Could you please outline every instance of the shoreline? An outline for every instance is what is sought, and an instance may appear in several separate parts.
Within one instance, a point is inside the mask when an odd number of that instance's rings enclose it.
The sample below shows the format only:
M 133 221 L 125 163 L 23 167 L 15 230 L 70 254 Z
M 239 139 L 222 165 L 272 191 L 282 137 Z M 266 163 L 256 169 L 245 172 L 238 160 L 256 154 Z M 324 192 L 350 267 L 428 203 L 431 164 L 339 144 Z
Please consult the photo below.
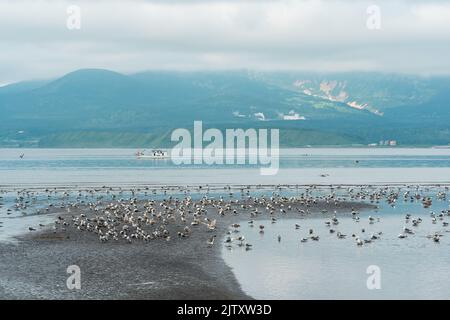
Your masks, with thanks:
M 95 182 L 91 183 L 75 183 L 71 185 L 59 183 L 51 184 L 46 184 L 46 187 L 42 187 L 40 183 L 20 184 L 8 184 L 0 185 L 0 192 L 13 192 L 25 190 L 34 191 L 44 191 L 47 189 L 53 189 L 59 191 L 71 191 L 77 188 L 82 189 L 109 189 L 109 185 L 115 185 L 112 189 L 116 191 L 122 188 L 137 189 L 164 189 L 170 191 L 175 188 L 194 189 L 200 186 L 208 187 L 212 190 L 223 190 L 225 186 L 234 189 L 238 189 L 245 188 L 250 185 L 257 188 L 254 190 L 272 190 L 278 187 L 286 188 L 286 190 L 293 190 L 311 187 L 312 186 L 322 188 L 342 188 L 366 186 L 369 187 L 381 187 L 385 186 L 396 187 L 419 186 L 434 187 L 450 187 L 450 180 L 441 182 L 431 181 L 392 181 L 364 183 L 339 183 L 331 182 L 309 183 L 294 184 L 290 183 L 258 184 L 253 184 L 231 183 L 226 182 L 202 183 L 188 184 L 180 186 L 179 184 L 155 183 L 150 184 L 142 182 L 138 183 L 117 183 L 99 184 Z
M 367 144 L 357 144 L 337 145 L 334 144 L 330 145 L 312 145 L 290 146 L 281 146 L 280 149 L 450 149 L 450 145 L 428 144 L 404 144 L 392 146 L 379 145 L 375 146 L 371 146 Z M 92 146 L 73 146 L 73 147 L 65 145 L 57 146 L 24 146 L 0 145 L 0 149 L 9 149 L 13 150 L 28 149 L 50 149 L 54 150 L 61 149 L 94 149 L 105 150 L 112 149 L 135 150 L 140 147 L 116 146 L 112 147 Z M 166 146 L 162 146 L 143 148 L 146 149 L 165 149 L 165 150 L 173 148 L 173 146 L 170 145 Z
M 20 236 L 17 243 L 0 243 L 0 267 L 2 271 L 0 279 L 0 296 L 4 299 L 168 299 L 232 300 L 236 299 L 245 300 L 253 298 L 244 293 L 232 270 L 225 262 L 222 257 L 223 240 L 230 225 L 250 219 L 247 213 L 219 215 L 210 207 L 205 214 L 212 218 L 218 217 L 215 231 L 208 231 L 201 226 L 187 238 L 179 238 L 175 236 L 169 241 L 158 239 L 149 242 L 135 241 L 131 244 L 123 241 L 102 243 L 95 234 L 70 228 L 65 231 L 58 230 L 54 232 L 48 228 Z M 364 202 L 352 202 L 345 200 L 337 205 L 321 201 L 308 207 L 310 216 L 317 216 L 323 210 L 337 210 L 339 215 L 353 208 L 361 210 L 375 207 Z M 66 271 L 69 265 L 78 265 L 81 270 L 81 290 L 69 290 L 66 286 L 66 281 L 69 275 Z M 295 219 L 306 217 L 301 214 L 293 212 L 285 215 L 277 215 L 277 218 Z M 216 243 L 209 249 L 205 240 L 213 234 L 217 235 Z M 87 208 L 79 208 L 70 213 L 64 212 L 65 217 L 87 212 Z M 269 214 L 259 214 L 254 220 L 270 219 Z M 178 226 L 170 225 L 167 229 L 173 234 Z M 60 210 L 55 209 L 55 215 L 62 214 Z M 307 208 L 298 204 L 298 208 Z

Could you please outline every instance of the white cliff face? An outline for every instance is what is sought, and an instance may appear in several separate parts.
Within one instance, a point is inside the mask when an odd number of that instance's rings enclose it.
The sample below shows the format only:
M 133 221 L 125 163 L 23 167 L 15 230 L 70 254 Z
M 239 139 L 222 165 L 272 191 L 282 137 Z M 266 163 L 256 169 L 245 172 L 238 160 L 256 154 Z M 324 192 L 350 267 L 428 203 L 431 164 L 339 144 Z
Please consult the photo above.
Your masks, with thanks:
M 324 99 L 335 102 L 341 102 L 352 108 L 359 110 L 366 110 L 382 117 L 383 113 L 378 110 L 373 106 L 368 103 L 362 101 L 358 101 L 351 97 L 351 90 L 347 89 L 347 81 L 327 80 L 323 80 L 319 83 L 311 80 L 296 80 L 292 85 L 302 91 L 305 95 L 312 96 Z

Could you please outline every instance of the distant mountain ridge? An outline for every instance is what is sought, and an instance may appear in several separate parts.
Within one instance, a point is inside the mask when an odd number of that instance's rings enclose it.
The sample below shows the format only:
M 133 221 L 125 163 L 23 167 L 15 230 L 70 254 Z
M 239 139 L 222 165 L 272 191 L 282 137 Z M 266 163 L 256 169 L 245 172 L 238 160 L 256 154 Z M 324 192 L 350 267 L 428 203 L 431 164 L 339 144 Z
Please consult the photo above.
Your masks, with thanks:
M 446 144 L 450 143 L 450 77 L 426 77 L 370 73 L 349 73 L 251 72 L 247 71 L 209 72 L 184 72 L 154 71 L 127 75 L 103 69 L 81 69 L 52 80 L 23 82 L 0 87 L 0 112 L 3 121 L 0 130 L 0 146 L 86 146 L 137 147 L 151 144 L 161 146 L 170 145 L 170 132 L 173 128 L 184 127 L 191 128 L 194 120 L 201 120 L 208 126 L 221 128 L 234 127 L 265 127 L 280 128 L 283 146 L 367 144 L 387 139 L 397 140 L 402 145 L 418 144 L 423 145 Z

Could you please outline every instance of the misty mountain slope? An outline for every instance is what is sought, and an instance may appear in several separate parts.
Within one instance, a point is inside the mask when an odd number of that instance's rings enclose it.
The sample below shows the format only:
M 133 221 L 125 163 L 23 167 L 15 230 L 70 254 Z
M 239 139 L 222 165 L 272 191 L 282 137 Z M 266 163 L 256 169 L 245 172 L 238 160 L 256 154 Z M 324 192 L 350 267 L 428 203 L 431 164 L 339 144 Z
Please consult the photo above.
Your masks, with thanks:
M 280 114 L 289 112 L 293 108 L 301 112 L 303 116 L 322 118 L 339 116 L 343 111 L 353 112 L 349 107 L 347 111 L 338 103 L 321 103 L 301 94 L 279 88 L 251 78 L 245 73 L 238 72 L 222 73 L 145 73 L 128 76 L 105 70 L 88 69 L 72 72 L 39 88 L 25 92 L 0 96 L 0 110 L 5 113 L 6 118 L 38 127 L 43 119 L 60 122 L 65 129 L 68 123 L 74 128 L 93 128 L 140 127 L 163 122 L 201 120 L 215 122 L 219 120 L 230 120 L 244 116 L 250 121 L 255 119 L 255 113 L 263 113 L 267 119 L 277 119 Z M 54 128 L 59 126 L 54 122 Z
M 33 80 L 29 81 L 26 81 L 15 83 L 0 87 L 0 95 L 16 94 L 18 93 L 30 91 L 41 87 L 45 85 L 51 81 L 49 80 Z
M 366 110 L 375 114 L 384 115 L 390 111 L 399 107 L 424 106 L 430 106 L 435 103 L 437 95 L 441 97 L 441 101 L 450 101 L 450 77 L 430 77 L 407 75 L 374 73 L 370 72 L 351 73 L 297 73 L 266 75 L 261 75 L 265 80 L 286 88 L 290 88 L 318 98 L 330 101 L 339 101 L 351 108 Z
M 0 145 L 19 145 L 23 144 L 57 146 L 103 146 L 126 146 L 136 142 L 166 144 L 168 132 L 177 127 L 192 127 L 193 120 L 201 120 L 207 125 L 217 127 L 268 127 L 278 128 L 287 132 L 284 136 L 289 146 L 312 144 L 364 144 L 386 139 L 394 139 L 402 143 L 413 144 L 415 140 L 423 144 L 448 143 L 450 135 L 446 130 L 450 119 L 450 79 L 445 77 L 426 78 L 422 77 L 369 73 L 320 74 L 310 73 L 266 73 L 241 71 L 215 72 L 145 72 L 128 75 L 101 69 L 82 69 L 50 81 L 17 83 L 0 88 L 0 113 L 2 120 L 0 131 Z

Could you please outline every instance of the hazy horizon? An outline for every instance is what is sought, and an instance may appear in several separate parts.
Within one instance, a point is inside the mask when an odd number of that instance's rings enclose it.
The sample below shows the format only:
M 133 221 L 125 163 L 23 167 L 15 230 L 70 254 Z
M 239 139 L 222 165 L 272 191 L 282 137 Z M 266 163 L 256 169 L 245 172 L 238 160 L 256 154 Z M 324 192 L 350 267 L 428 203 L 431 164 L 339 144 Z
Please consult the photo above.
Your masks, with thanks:
M 44 77 L 23 79 L 12 82 L 0 83 L 0 88 L 23 82 L 34 81 L 51 81 L 56 80 L 70 74 L 80 71 L 88 70 L 107 71 L 127 76 L 130 76 L 138 74 L 151 73 L 178 73 L 182 74 L 184 73 L 188 74 L 203 73 L 207 74 L 222 73 L 243 73 L 278 74 L 312 75 L 310 74 L 321 75 L 370 74 L 395 75 L 398 76 L 426 78 L 437 78 L 441 77 L 445 78 L 450 77 L 450 74 L 420 74 L 403 72 L 371 71 L 317 71 L 304 69 L 292 70 L 267 70 L 247 69 L 243 68 L 237 69 L 203 69 L 181 70 L 153 69 L 146 69 L 129 72 L 121 72 L 113 69 L 99 68 L 95 68 L 81 68 L 70 71 L 51 77 Z

